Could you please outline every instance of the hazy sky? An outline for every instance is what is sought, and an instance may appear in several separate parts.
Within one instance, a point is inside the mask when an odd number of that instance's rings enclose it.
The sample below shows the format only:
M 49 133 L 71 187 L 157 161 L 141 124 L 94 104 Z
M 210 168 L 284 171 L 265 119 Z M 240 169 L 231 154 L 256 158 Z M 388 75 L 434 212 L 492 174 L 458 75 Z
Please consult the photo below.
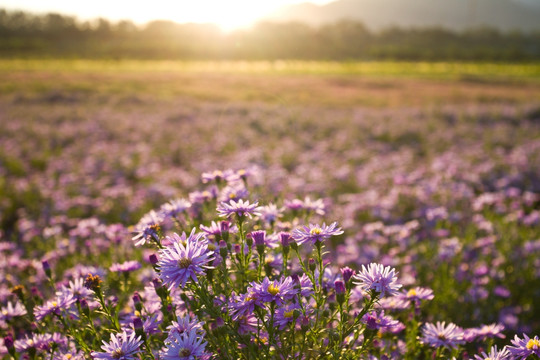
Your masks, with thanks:
M 225 29 L 229 29 L 248 25 L 260 17 L 284 5 L 305 2 L 307 0 L 153 0 L 149 1 L 103 0 L 80 1 L 74 0 L 0 0 L 0 8 L 17 9 L 39 13 L 50 12 L 56 12 L 69 15 L 74 15 L 83 20 L 101 17 L 113 20 L 130 19 L 137 23 L 142 23 L 156 19 L 167 19 L 179 22 L 214 22 Z M 321 4 L 327 3 L 332 0 L 309 0 L 309 2 Z

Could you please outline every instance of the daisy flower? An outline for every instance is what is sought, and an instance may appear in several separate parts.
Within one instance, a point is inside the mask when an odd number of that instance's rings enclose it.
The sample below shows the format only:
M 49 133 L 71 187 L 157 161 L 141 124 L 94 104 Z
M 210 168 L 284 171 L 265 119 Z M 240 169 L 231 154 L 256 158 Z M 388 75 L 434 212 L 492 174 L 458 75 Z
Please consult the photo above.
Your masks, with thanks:
M 206 269 L 210 267 L 208 264 L 214 259 L 212 250 L 208 250 L 208 243 L 202 233 L 195 234 L 194 228 L 185 241 L 185 234 L 181 237 L 176 233 L 171 237 L 166 238 L 171 241 L 171 245 L 160 250 L 158 254 L 160 259 L 157 265 L 159 269 L 159 276 L 163 282 L 170 290 L 181 285 L 182 289 L 190 279 L 196 282 L 199 276 L 204 274 Z

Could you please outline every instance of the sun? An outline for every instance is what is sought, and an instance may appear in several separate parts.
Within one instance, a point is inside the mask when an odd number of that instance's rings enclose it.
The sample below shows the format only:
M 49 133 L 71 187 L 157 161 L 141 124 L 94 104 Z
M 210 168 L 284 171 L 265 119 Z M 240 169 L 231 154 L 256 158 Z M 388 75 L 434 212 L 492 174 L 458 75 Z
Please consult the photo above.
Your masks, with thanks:
M 227 1 L 205 0 L 192 1 L 188 6 L 185 2 L 171 3 L 167 16 L 170 20 L 181 23 L 189 22 L 206 23 L 213 23 L 217 25 L 225 31 L 228 31 L 248 26 L 252 24 L 272 10 L 273 8 L 272 4 L 251 0 L 232 0 Z

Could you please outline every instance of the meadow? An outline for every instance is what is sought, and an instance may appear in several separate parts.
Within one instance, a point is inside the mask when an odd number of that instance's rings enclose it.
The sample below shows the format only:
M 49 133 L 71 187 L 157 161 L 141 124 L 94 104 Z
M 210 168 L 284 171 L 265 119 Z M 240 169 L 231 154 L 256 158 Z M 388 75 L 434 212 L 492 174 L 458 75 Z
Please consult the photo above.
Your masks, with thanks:
M 495 63 L 319 62 L 207 62 L 0 59 L 0 336 L 0 356 L 7 358 L 201 359 L 207 358 L 473 359 L 522 359 L 540 356 L 540 228 L 540 65 Z M 196 253 L 187 255 L 188 244 Z

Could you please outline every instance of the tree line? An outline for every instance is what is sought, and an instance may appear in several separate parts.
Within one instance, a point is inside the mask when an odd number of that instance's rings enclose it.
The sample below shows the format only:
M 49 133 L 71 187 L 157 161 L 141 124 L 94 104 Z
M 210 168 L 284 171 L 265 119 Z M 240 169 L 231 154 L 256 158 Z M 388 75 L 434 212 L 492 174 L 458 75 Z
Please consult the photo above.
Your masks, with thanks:
M 170 21 L 157 20 L 140 27 L 130 21 L 112 22 L 104 19 L 82 22 L 73 17 L 57 14 L 36 15 L 19 11 L 0 10 L 0 57 L 56 57 L 79 58 L 184 59 L 214 60 L 221 59 L 264 60 L 287 59 L 310 60 L 410 60 L 443 61 L 459 60 L 472 61 L 534 61 L 540 59 L 540 31 L 530 33 L 514 32 L 502 32 L 493 28 L 476 28 L 461 32 L 440 28 L 390 28 L 376 32 L 371 31 L 359 22 L 346 20 L 317 27 L 295 22 L 285 23 L 260 22 L 251 28 L 227 33 L 221 31 L 215 24 L 180 24 Z

